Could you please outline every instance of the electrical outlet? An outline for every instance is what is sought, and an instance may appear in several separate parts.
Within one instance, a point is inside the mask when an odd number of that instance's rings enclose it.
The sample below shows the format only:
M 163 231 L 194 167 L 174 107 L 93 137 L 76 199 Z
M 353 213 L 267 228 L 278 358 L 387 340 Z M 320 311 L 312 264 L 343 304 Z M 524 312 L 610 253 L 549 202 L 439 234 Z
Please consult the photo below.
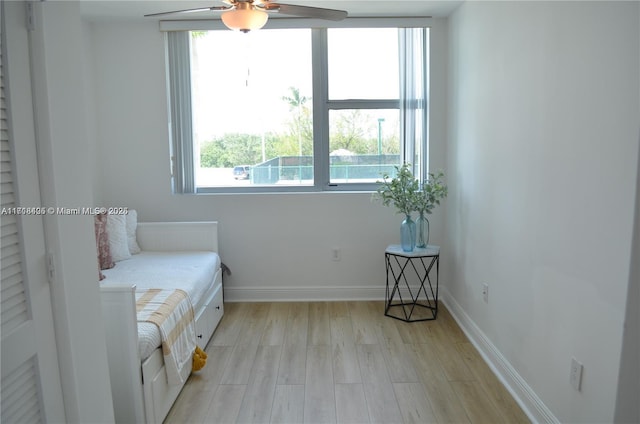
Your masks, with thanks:
M 332 260 L 335 261 L 340 261 L 341 259 L 341 249 L 339 248 L 332 248 L 331 250 L 332 256 Z
M 482 287 L 482 291 L 483 299 L 485 303 L 488 303 L 489 289 L 489 288 L 488 284 L 484 283 Z
M 581 384 L 583 369 L 583 365 L 574 358 L 573 357 L 571 361 L 570 378 L 570 382 L 572 386 L 575 390 L 580 391 L 581 389 Z

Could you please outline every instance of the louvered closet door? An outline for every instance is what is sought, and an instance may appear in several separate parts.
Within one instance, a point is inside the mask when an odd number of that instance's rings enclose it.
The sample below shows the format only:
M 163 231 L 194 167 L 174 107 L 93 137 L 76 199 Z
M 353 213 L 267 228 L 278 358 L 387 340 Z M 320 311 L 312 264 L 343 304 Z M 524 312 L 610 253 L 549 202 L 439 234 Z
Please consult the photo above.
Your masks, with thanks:
M 1 325 L 1 391 L 0 395 L 1 411 L 0 423 L 65 422 L 53 324 L 49 284 L 47 280 L 43 223 L 41 216 L 19 214 L 15 208 L 40 206 L 36 148 L 29 68 L 29 55 L 24 2 L 1 2 L 0 69 L 0 202 L 3 213 L 0 217 L 1 237 L 0 277 L 1 283 L 0 303 Z

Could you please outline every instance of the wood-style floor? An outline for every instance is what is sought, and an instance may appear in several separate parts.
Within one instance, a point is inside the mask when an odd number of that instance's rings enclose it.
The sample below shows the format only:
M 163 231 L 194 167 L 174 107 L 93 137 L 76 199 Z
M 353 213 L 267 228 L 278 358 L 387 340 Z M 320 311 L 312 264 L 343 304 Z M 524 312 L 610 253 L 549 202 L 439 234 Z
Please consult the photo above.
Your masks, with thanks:
M 168 416 L 165 423 L 416 423 L 529 423 L 527 417 L 484 362 L 444 306 L 440 303 L 437 320 L 428 322 L 406 323 L 383 315 L 383 302 L 294 302 L 288 303 L 225 303 L 225 314 L 206 350 L 209 356 L 207 366 L 191 376 Z

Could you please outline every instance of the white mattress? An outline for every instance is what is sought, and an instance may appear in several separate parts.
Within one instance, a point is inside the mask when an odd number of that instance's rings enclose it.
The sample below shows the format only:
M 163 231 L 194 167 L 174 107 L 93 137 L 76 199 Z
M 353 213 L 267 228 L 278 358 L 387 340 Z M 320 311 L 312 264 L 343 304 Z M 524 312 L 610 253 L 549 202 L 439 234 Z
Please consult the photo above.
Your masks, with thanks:
M 209 252 L 141 252 L 140 254 L 134 255 L 129 259 L 118 262 L 114 268 L 102 271 L 106 278 L 100 284 L 105 285 L 131 285 L 135 284 L 137 289 L 182 289 L 187 293 L 195 310 L 199 307 L 203 296 L 212 285 L 216 272 L 220 267 L 220 259 L 217 253 Z M 146 359 L 161 343 L 160 332 L 155 324 L 140 321 L 138 325 L 139 353 L 142 360 Z

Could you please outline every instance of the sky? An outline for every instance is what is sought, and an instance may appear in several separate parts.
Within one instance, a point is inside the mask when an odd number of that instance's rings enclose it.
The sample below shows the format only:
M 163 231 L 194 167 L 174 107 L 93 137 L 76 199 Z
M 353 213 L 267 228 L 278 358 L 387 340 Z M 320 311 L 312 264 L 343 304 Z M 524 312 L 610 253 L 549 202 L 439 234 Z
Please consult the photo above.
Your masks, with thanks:
M 197 130 L 200 136 L 206 138 L 228 132 L 250 132 L 259 134 L 280 128 L 289 111 L 288 105 L 281 98 L 290 94 L 289 87 L 298 87 L 303 95 L 311 97 L 311 35 L 309 30 L 291 30 L 285 39 L 282 32 L 273 30 L 264 30 L 253 32 L 247 34 L 226 30 L 211 32 L 198 41 L 197 51 L 199 66 L 199 77 L 194 88 L 194 107 Z
M 263 30 L 245 33 L 227 30 L 209 32 L 195 40 L 192 59 L 194 116 L 196 139 L 202 142 L 227 132 L 248 132 L 258 134 L 262 132 L 278 131 L 289 116 L 289 106 L 280 98 L 291 95 L 290 87 L 298 87 L 303 96 L 312 97 L 311 40 L 311 31 L 307 29 Z M 378 30 L 374 33 L 351 29 L 334 29 L 329 31 L 329 90 L 331 98 L 397 98 L 398 76 L 398 61 L 388 60 L 389 55 L 397 56 L 397 41 L 395 29 Z

